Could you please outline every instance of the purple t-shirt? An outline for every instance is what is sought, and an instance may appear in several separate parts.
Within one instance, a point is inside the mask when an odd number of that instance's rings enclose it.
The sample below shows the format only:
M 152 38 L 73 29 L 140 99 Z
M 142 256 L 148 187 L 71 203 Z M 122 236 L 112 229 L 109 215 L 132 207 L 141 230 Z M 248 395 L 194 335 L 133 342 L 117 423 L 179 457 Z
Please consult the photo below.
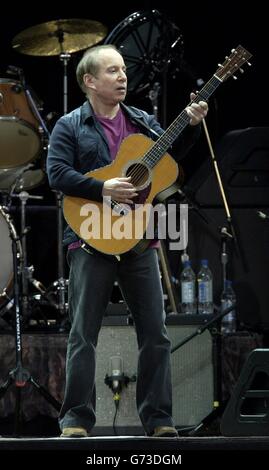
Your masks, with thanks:
M 119 149 L 121 143 L 123 139 L 132 134 L 140 132 L 137 126 L 131 123 L 127 116 L 123 112 L 121 108 L 120 108 L 116 116 L 111 119 L 99 116 L 96 116 L 103 128 L 108 141 L 111 157 L 112 160 L 114 160 L 116 156 Z

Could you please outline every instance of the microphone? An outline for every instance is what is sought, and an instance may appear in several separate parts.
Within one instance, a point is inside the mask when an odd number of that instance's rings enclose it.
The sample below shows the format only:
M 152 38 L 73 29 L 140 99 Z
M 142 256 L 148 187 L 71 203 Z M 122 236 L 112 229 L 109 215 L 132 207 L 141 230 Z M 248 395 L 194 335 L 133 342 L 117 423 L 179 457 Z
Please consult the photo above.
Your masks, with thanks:
M 121 356 L 117 355 L 118 356 L 111 356 L 109 362 L 109 374 L 110 375 L 106 374 L 105 378 L 104 383 L 110 387 L 115 397 L 119 400 L 121 391 L 124 386 L 127 386 L 130 381 L 134 381 L 134 378 L 130 378 L 124 375 L 123 368 L 123 360 Z
M 111 381 L 111 388 L 114 393 L 118 393 L 122 389 L 123 381 L 123 375 L 124 377 L 123 370 L 123 360 L 121 356 L 111 356 L 110 359 L 109 369 L 110 373 L 109 378 Z
M 111 356 L 109 362 L 109 374 L 106 374 L 104 381 L 107 386 L 112 390 L 114 397 L 115 404 L 119 403 L 120 397 L 120 393 L 124 387 L 128 386 L 129 382 L 136 382 L 136 376 L 135 374 L 130 377 L 124 374 L 123 369 L 123 360 L 121 356 L 117 355 L 118 356 Z

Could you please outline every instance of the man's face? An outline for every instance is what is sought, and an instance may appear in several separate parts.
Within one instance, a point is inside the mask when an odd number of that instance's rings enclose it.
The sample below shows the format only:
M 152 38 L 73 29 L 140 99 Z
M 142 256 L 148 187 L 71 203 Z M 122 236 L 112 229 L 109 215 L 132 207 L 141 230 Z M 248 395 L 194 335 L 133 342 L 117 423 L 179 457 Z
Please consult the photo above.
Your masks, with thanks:
M 118 52 L 112 49 L 107 49 L 99 52 L 98 60 L 100 64 L 97 74 L 93 77 L 92 75 L 90 87 L 94 94 L 94 97 L 107 104 L 115 104 L 124 100 L 126 96 L 127 88 L 126 66 L 122 57 Z

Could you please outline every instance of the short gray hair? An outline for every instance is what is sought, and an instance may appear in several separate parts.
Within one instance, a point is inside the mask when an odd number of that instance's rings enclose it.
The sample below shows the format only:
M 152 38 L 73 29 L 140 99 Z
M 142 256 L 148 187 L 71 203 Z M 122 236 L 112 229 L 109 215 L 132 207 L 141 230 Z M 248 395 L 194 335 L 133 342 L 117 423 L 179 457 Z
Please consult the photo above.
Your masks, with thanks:
M 115 50 L 120 53 L 116 47 L 112 44 L 107 44 L 105 45 L 101 45 L 92 47 L 86 50 L 79 63 L 78 64 L 76 71 L 77 82 L 84 93 L 87 93 L 87 90 L 84 84 L 83 78 L 85 74 L 89 73 L 90 75 L 96 76 L 98 72 L 100 64 L 98 58 L 99 52 L 103 50 L 110 49 Z

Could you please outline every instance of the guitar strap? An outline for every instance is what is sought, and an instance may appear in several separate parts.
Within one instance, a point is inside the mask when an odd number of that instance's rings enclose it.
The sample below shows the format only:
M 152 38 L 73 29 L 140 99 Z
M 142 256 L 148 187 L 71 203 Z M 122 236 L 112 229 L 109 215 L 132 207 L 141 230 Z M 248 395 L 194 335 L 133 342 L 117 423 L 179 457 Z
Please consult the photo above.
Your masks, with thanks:
M 159 138 L 160 136 L 156 131 L 151 128 L 143 121 L 139 118 L 131 114 L 127 106 L 122 103 L 121 102 L 121 106 L 123 109 L 127 114 L 129 118 L 134 124 L 138 124 L 138 126 L 142 127 L 145 129 L 156 138 Z
M 134 121 L 134 122 L 142 127 L 143 127 L 152 134 L 155 135 L 153 136 L 159 138 L 160 136 L 156 131 L 151 128 L 145 123 L 137 118 L 133 117 L 132 116 L 131 120 Z

